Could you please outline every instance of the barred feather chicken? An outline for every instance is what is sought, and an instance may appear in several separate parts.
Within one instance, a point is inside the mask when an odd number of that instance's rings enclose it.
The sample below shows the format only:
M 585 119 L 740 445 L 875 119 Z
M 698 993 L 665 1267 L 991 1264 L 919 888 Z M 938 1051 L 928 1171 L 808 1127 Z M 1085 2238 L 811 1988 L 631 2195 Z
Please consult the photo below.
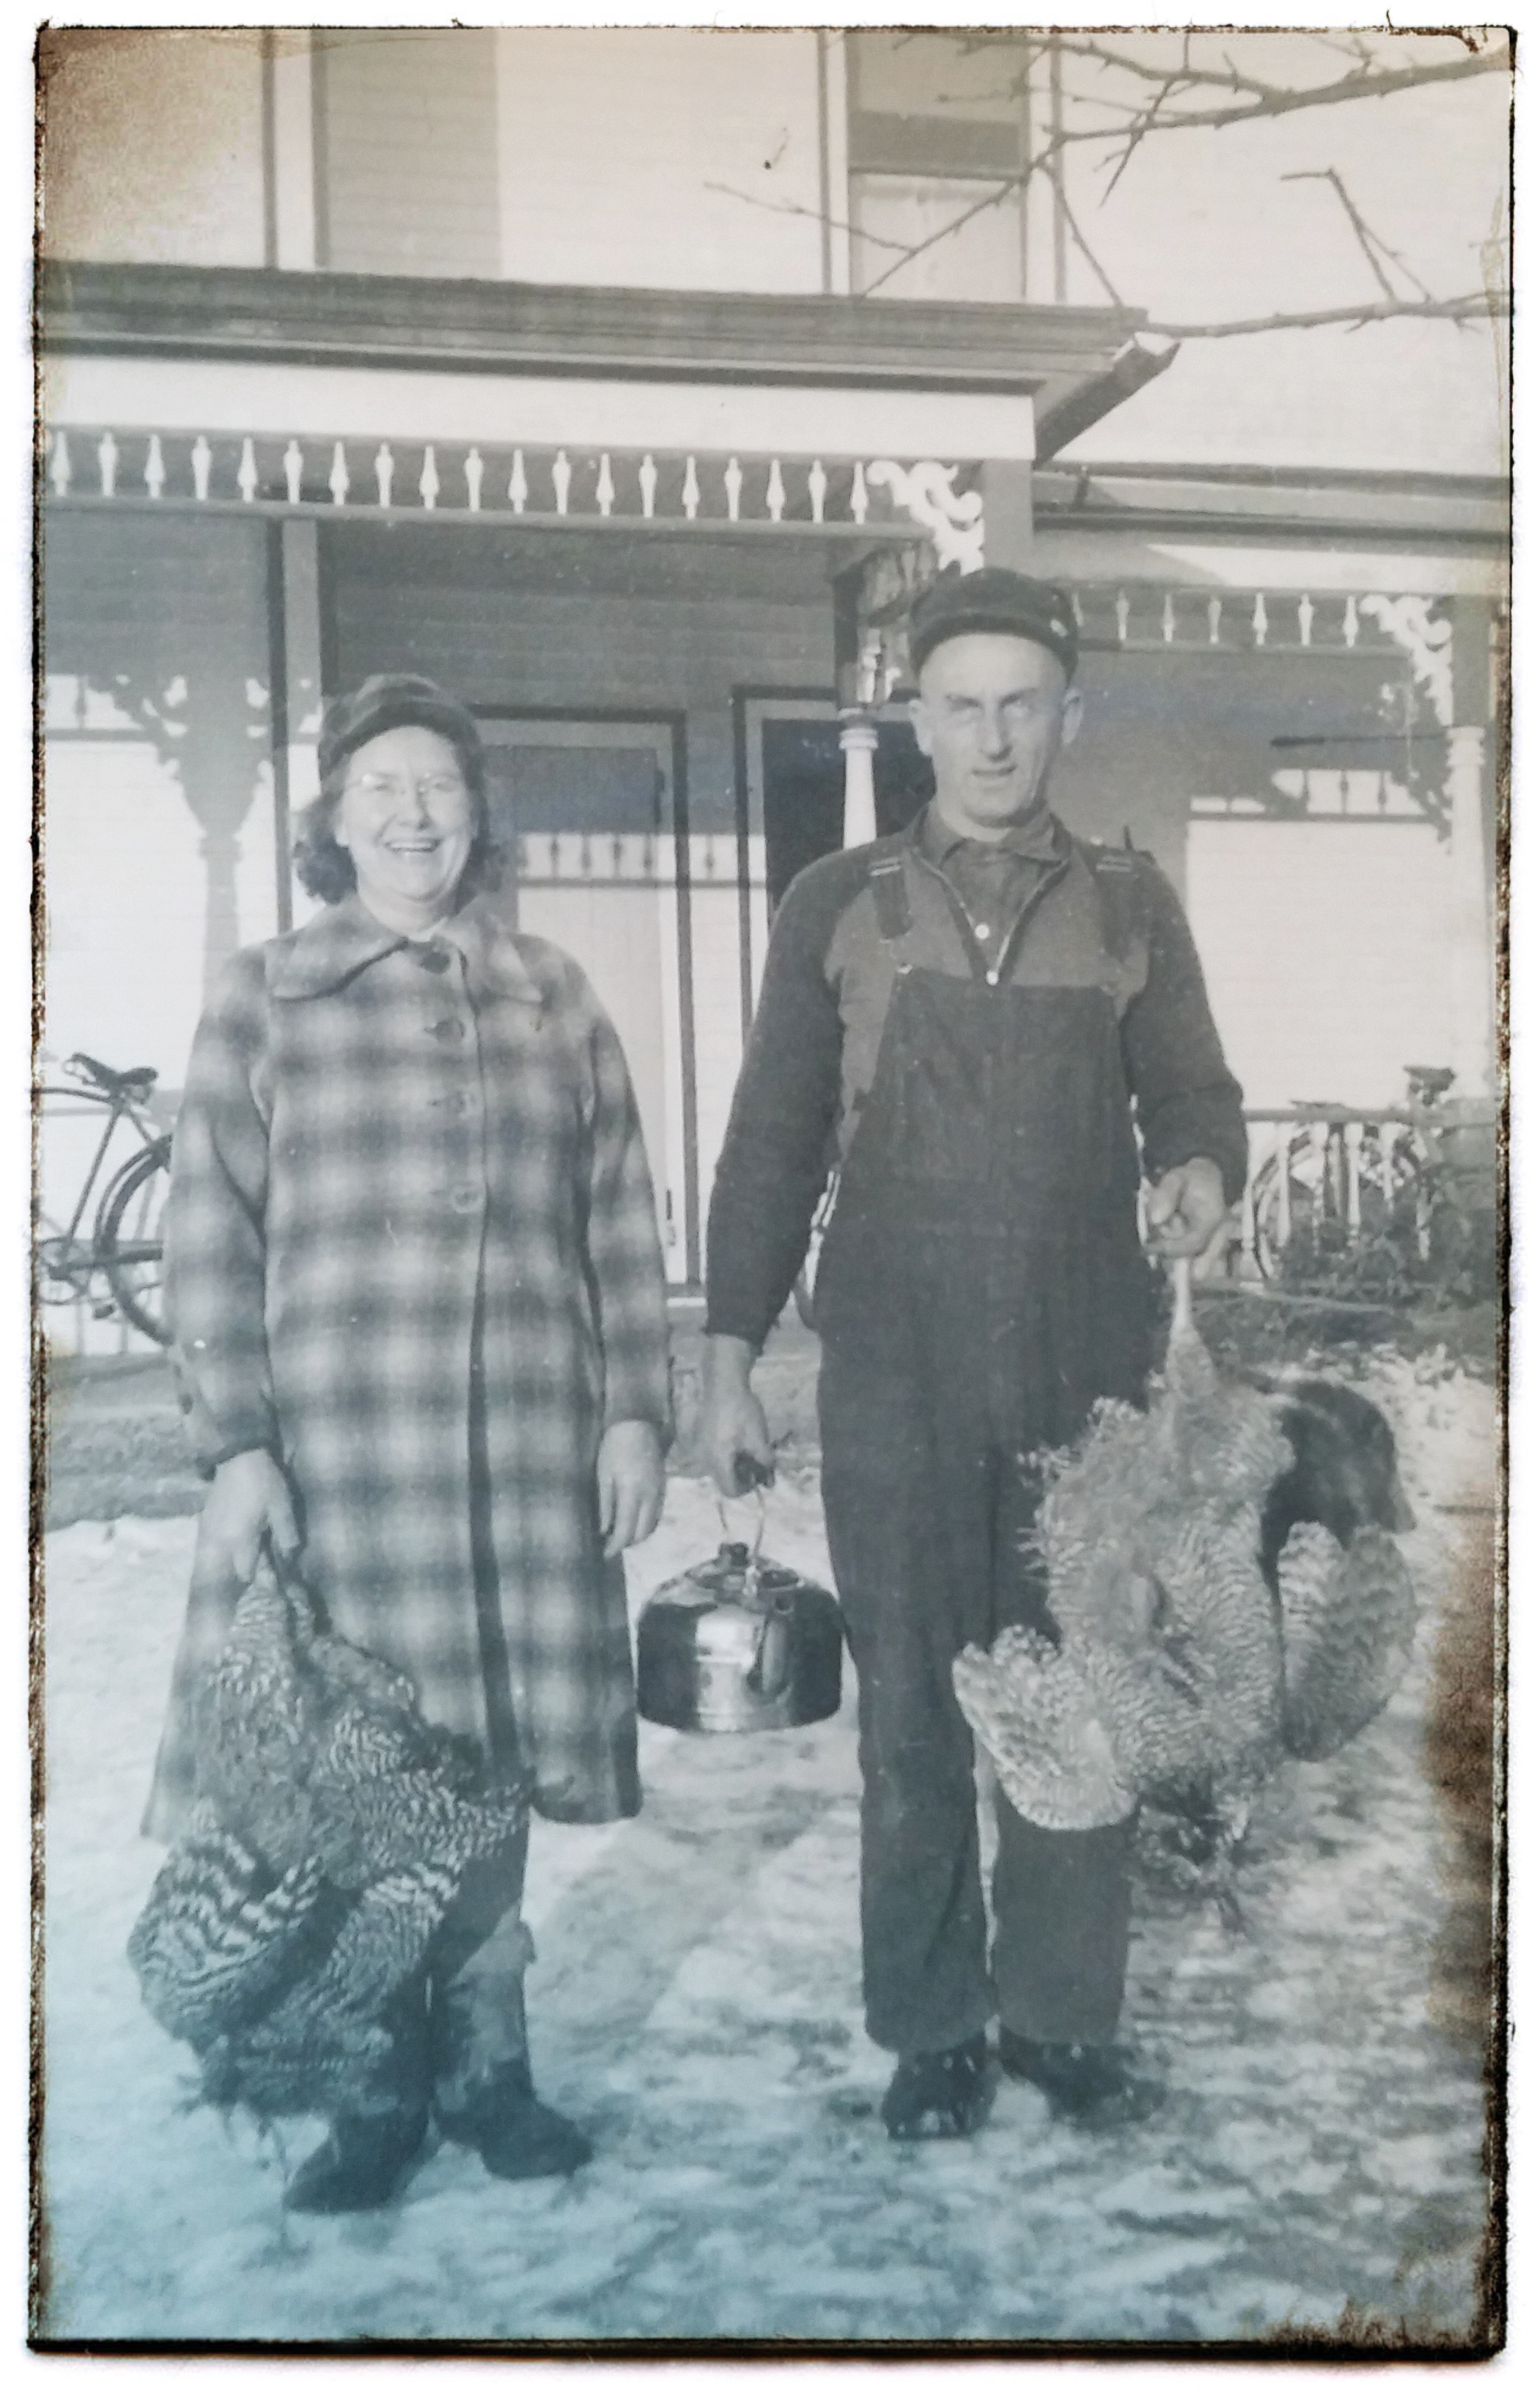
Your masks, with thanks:
M 1388 1424 L 1367 1401 L 1327 1383 L 1250 1385 L 1222 1380 L 1193 1325 L 1187 1276 L 1180 1273 L 1168 1353 L 1148 1412 L 1106 1402 L 1073 1454 L 1049 1459 L 1037 1537 L 1057 1636 L 1009 1627 L 987 1652 L 968 1647 L 953 1664 L 957 1700 L 1016 1810 L 1043 1827 L 1078 1831 L 1126 1819 L 1142 1802 L 1185 1815 L 1215 1845 L 1234 1841 L 1260 1786 L 1286 1756 L 1317 1758 L 1335 1753 L 1384 1706 L 1407 1664 L 1415 1622 L 1413 1582 L 1389 1531 L 1409 1524 Z
M 237 1607 L 225 1647 L 202 1689 L 196 1715 L 197 1799 L 188 1830 L 166 1857 L 127 1949 L 151 2013 L 200 2056 L 204 2097 L 224 2107 L 243 2101 L 264 2117 L 366 2107 L 392 2058 L 389 2002 L 421 1966 L 468 1865 L 501 1850 L 520 1833 L 528 1802 L 524 1789 L 487 1791 L 475 1751 L 422 1721 L 410 1682 L 376 1659 L 318 1628 L 310 1597 L 264 1564 Z

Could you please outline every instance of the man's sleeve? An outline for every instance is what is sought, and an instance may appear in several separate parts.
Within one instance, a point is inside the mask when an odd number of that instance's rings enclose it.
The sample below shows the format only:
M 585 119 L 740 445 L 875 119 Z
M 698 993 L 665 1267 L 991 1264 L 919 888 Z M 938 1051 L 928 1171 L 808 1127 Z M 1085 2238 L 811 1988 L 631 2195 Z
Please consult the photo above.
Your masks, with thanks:
M 773 925 L 761 991 L 718 1164 L 708 1219 L 705 1331 L 742 1338 L 757 1350 L 783 1309 L 807 1251 L 811 1218 L 825 1180 L 839 1098 L 843 1031 L 836 997 L 827 976 L 826 958 L 835 928 L 864 876 L 842 857 L 823 861 L 797 878 L 786 893 Z
M 180 1401 L 196 1458 L 205 1475 L 233 1454 L 258 1448 L 278 1455 L 279 1442 L 265 1328 L 266 1243 L 264 1224 L 269 1164 L 268 1127 L 255 1095 L 254 1076 L 265 1043 L 265 992 L 259 959 L 241 958 L 234 962 L 197 1032 L 174 1136 L 166 1235 L 167 1301 Z
M 1169 882 L 1152 863 L 1142 859 L 1144 926 L 1150 948 L 1146 984 L 1126 1009 L 1121 1026 L 1125 1066 L 1137 1106 L 1146 1172 L 1152 1180 L 1197 1157 L 1209 1158 L 1221 1171 L 1227 1202 L 1233 1204 L 1244 1191 L 1247 1169 L 1247 1144 L 1240 1086 L 1227 1068 L 1205 991 L 1201 965 L 1182 908 Z

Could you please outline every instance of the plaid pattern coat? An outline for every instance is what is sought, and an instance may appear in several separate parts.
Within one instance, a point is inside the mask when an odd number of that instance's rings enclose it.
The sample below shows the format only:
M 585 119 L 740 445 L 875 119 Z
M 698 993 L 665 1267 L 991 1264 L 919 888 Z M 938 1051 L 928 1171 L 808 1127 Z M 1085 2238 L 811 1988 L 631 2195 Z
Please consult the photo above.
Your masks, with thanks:
M 538 1809 L 557 1819 L 604 1821 L 638 1809 L 633 1682 L 622 1564 L 602 1559 L 594 1468 L 601 1430 L 618 1420 L 651 1419 L 668 1436 L 669 1385 L 663 1269 L 639 1121 L 619 1041 L 578 967 L 553 946 L 511 933 L 478 900 L 425 944 L 379 926 L 355 896 L 235 959 L 199 1029 L 175 1137 L 167 1235 L 168 1293 L 184 1409 L 203 1464 L 261 1447 L 282 1461 L 299 1503 L 303 1570 L 336 1631 L 409 1675 L 426 1718 L 473 1737 L 495 1763 L 509 1714 Z M 147 1830 L 174 1834 L 191 1793 L 188 1696 L 222 1638 L 230 1599 L 196 1573 Z

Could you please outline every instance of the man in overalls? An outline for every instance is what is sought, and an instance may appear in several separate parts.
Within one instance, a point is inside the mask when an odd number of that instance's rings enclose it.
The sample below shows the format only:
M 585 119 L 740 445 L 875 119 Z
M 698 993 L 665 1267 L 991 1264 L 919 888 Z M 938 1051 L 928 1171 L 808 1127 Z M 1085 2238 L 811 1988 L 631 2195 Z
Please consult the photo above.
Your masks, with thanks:
M 709 1215 L 704 1440 L 724 1489 L 774 1458 L 749 1372 L 801 1264 L 832 1145 L 840 1157 L 838 1197 L 817 1277 L 823 1493 L 833 1564 L 861 1686 L 862 1972 L 869 2034 L 899 2058 L 882 2114 L 895 2138 L 968 2136 L 989 2108 L 988 2021 L 998 2018 L 1000 2066 L 1044 2089 L 1057 2111 L 1089 2122 L 1128 2117 L 1144 2100 L 1114 2045 L 1128 1945 L 1131 1826 L 1050 1833 L 1000 1805 L 993 1955 L 987 1953 L 971 1740 L 952 1691 L 952 1658 L 1013 1622 L 1045 1624 L 1044 1593 L 1029 1543 L 1040 1492 L 1034 1454 L 1073 1440 L 1100 1396 L 1140 1401 L 1152 1362 L 1152 1271 L 1139 1244 L 1136 1206 L 1142 1160 L 1152 1246 L 1164 1258 L 1201 1253 L 1244 1185 L 1245 1144 L 1238 1087 L 1225 1067 L 1191 936 L 1174 892 L 1146 855 L 1079 843 L 1048 811 L 1048 774 L 1080 721 L 1075 619 L 1063 592 L 999 568 L 933 584 L 912 616 L 915 734 L 935 769 L 936 795 L 906 832 L 822 859 L 796 879 L 779 907 Z

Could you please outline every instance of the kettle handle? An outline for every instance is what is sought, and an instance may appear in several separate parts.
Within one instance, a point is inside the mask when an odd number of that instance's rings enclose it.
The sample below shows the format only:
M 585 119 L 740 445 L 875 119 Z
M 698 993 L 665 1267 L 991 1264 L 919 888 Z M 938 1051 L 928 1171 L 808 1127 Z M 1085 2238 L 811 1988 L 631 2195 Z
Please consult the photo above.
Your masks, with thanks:
M 757 1482 L 752 1490 L 757 1504 L 757 1517 L 750 1552 L 749 1569 L 751 1576 L 755 1574 L 764 1539 L 766 1517 L 766 1504 L 763 1482 Z M 724 1535 L 730 1531 L 723 1498 L 718 1493 L 717 1501 L 718 1517 Z

